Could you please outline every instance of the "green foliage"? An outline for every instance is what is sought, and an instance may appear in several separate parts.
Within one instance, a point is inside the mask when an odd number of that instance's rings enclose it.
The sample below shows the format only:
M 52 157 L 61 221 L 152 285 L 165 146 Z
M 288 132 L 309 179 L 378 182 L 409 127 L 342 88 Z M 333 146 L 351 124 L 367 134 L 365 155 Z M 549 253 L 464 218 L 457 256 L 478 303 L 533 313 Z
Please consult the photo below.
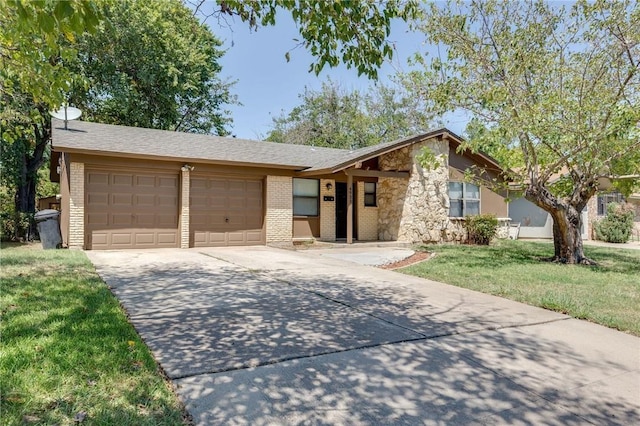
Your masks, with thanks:
M 39 424 L 44 425 L 72 425 L 77 412 L 86 412 L 84 424 L 103 425 L 176 425 L 185 424 L 180 403 L 161 374 L 151 354 L 128 321 L 118 302 L 97 275 L 84 253 L 72 250 L 43 250 L 30 245 L 16 246 L 3 244 L 1 251 L 2 265 L 0 272 L 0 300 L 2 347 L 0 362 L 0 407 L 3 425 Z
M 430 245 L 424 249 L 437 254 L 432 259 L 401 270 L 406 273 L 509 299 L 566 313 L 574 317 L 587 319 L 593 322 L 640 336 L 640 251 L 590 246 L 585 246 L 585 251 L 599 266 L 565 265 L 545 261 L 555 252 L 551 242 L 535 242 L 520 240 L 498 240 L 488 246 L 450 245 Z
M 601 220 L 595 223 L 596 238 L 607 242 L 616 243 L 626 243 L 631 236 L 633 227 L 634 211 L 633 206 L 628 204 L 608 203 L 606 216 Z
M 496 216 L 492 214 L 480 214 L 482 215 L 465 216 L 465 227 L 467 231 L 468 241 L 473 244 L 484 245 L 488 245 L 495 236 L 497 232 L 498 221 Z
M 227 126 L 231 120 L 223 109 L 224 105 L 235 101 L 228 91 L 232 83 L 222 81 L 219 77 L 221 68 L 218 62 L 223 53 L 220 42 L 205 25 L 201 24 L 179 0 L 165 0 L 150 2 L 128 0 L 105 2 L 102 12 L 105 17 L 95 32 L 78 37 L 77 49 L 80 55 L 70 65 L 72 70 L 87 79 L 89 91 L 82 85 L 74 87 L 70 101 L 84 111 L 84 118 L 90 121 L 141 127 L 202 133 L 229 134 Z
M 64 93 L 69 90 L 74 77 L 66 65 L 76 54 L 73 44 L 76 38 L 85 31 L 93 31 L 99 22 L 100 17 L 98 10 L 100 2 L 87 0 L 69 0 L 65 1 L 51 0 L 32 1 L 14 0 L 2 0 L 0 4 L 0 91 L 2 97 L 0 110 L 6 108 L 6 98 L 11 98 L 14 92 L 29 93 L 35 103 L 44 103 L 53 108 L 59 106 L 64 100 Z
M 431 115 L 427 113 L 424 106 L 416 97 L 391 86 L 377 85 L 364 94 L 358 90 L 345 91 L 335 82 L 329 80 L 323 83 L 319 92 L 307 89 L 300 95 L 301 103 L 288 113 L 273 118 L 273 126 L 266 140 L 270 141 L 348 149 L 355 149 L 408 136 L 426 130 L 429 125 Z
M 355 68 L 359 75 L 366 75 L 371 78 L 377 78 L 377 71 L 385 59 L 391 59 L 393 55 L 393 43 L 387 39 L 390 34 L 392 21 L 397 18 L 405 20 L 418 18 L 420 14 L 419 2 L 415 0 L 389 0 L 382 2 L 365 0 L 333 1 L 299 0 L 301 1 L 280 0 L 248 1 L 244 0 L 217 0 L 220 9 L 212 12 L 222 17 L 237 15 L 253 29 L 257 30 L 259 26 L 276 25 L 276 14 L 288 11 L 297 25 L 303 41 L 293 40 L 305 47 L 317 60 L 310 65 L 309 71 L 319 75 L 325 65 L 335 67 L 341 62 L 349 68 Z M 203 2 L 189 0 L 202 13 L 211 14 L 201 9 Z M 290 50 L 284 56 L 289 60 Z
M 18 212 L 15 209 L 15 204 L 12 197 L 7 193 L 6 189 L 3 188 L 0 192 L 0 241 L 24 241 L 29 240 L 29 232 L 31 223 L 33 219 L 33 214 Z
M 597 190 L 599 177 L 640 173 L 640 25 L 640 5 L 630 0 L 613 2 L 603 1 L 577 2 L 567 7 L 551 2 L 506 2 L 495 0 L 465 2 L 453 0 L 445 3 L 433 3 L 428 6 L 428 19 L 416 23 L 429 42 L 439 47 L 437 57 L 416 56 L 416 70 L 404 76 L 405 84 L 413 91 L 424 95 L 437 112 L 465 110 L 474 118 L 468 128 L 469 140 L 465 148 L 486 151 L 500 163 L 511 182 L 522 188 L 525 197 L 563 222 L 558 228 L 575 234 L 578 221 L 568 219 L 577 217 Z M 561 232 L 556 235 L 557 248 L 566 247 L 574 240 Z M 581 251 L 578 242 L 570 249 Z

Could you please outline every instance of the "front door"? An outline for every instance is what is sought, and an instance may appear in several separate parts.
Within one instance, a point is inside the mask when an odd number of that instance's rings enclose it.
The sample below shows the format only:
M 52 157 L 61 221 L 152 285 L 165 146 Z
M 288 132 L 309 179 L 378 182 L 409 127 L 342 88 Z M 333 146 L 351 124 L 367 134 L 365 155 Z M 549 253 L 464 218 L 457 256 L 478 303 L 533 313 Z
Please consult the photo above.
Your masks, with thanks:
M 336 239 L 347 239 L 347 211 L 348 197 L 347 184 L 343 182 L 336 182 L 336 197 L 335 201 L 336 215 Z M 356 221 L 356 201 L 355 197 L 356 191 L 356 184 L 354 183 L 352 188 L 353 200 L 352 212 L 353 222 L 353 238 L 357 240 Z

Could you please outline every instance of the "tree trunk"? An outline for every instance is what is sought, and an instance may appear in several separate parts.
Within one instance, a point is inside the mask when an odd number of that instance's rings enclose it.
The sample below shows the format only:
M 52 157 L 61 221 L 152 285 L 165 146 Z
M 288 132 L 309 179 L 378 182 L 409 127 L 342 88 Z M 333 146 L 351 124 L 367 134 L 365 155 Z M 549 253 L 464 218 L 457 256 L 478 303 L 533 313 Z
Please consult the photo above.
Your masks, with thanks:
M 582 219 L 581 212 L 585 205 L 589 197 L 590 192 L 585 192 L 585 197 L 578 197 L 576 206 L 550 193 L 545 187 L 532 185 L 526 189 L 524 197 L 549 213 L 553 220 L 553 231 L 554 253 L 553 261 L 570 264 L 594 264 L 594 262 L 584 256 L 582 236 L 581 230 L 582 226 Z
M 19 175 L 16 183 L 15 204 L 16 223 L 20 223 L 20 213 L 27 213 L 29 216 L 35 213 L 36 207 L 37 185 L 38 181 L 38 170 L 44 164 L 47 145 L 51 136 L 51 130 L 50 121 L 47 115 L 46 107 L 42 106 L 37 106 L 42 117 L 47 117 L 38 122 L 34 122 L 33 127 L 34 132 L 33 137 L 33 141 L 25 140 L 16 141 L 15 143 L 24 143 L 24 148 L 18 161 Z M 36 233 L 35 223 L 31 217 L 27 229 L 17 230 L 20 234 L 25 234 L 17 236 L 31 240 Z
M 582 236 L 581 230 L 582 224 L 580 211 L 568 212 L 563 208 L 551 213 L 553 220 L 554 256 L 554 261 L 571 264 L 592 264 L 593 262 L 584 256 Z

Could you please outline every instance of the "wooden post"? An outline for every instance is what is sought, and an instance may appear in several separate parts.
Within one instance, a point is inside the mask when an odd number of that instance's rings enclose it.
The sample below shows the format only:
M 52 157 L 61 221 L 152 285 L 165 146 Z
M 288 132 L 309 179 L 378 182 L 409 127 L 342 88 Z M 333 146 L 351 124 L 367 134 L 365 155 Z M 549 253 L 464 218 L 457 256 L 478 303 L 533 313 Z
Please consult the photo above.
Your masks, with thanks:
M 347 177 L 347 244 L 353 244 L 353 177 L 349 174 Z

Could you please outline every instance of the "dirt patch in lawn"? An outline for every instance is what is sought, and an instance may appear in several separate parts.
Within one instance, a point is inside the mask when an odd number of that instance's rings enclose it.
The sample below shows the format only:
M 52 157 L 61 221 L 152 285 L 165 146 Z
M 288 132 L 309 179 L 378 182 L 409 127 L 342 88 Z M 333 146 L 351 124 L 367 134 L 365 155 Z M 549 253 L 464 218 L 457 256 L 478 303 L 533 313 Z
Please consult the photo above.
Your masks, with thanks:
M 429 259 L 433 257 L 435 253 L 419 251 L 408 257 L 402 260 L 395 262 L 379 266 L 381 269 L 385 269 L 392 270 L 401 268 L 415 264 Z

